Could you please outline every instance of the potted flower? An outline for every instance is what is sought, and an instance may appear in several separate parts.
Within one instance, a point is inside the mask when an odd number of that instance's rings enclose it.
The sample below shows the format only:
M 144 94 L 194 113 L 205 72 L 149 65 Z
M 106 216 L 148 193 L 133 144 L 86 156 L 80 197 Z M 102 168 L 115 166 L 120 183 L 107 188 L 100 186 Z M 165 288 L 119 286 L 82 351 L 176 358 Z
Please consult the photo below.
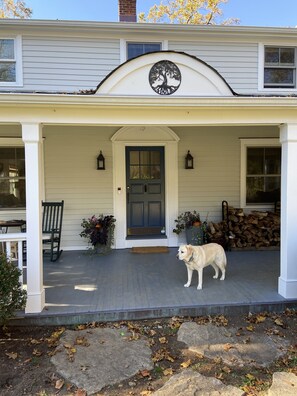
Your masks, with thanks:
M 94 215 L 87 219 L 83 219 L 81 225 L 83 227 L 83 231 L 80 234 L 80 236 L 88 239 L 88 243 L 92 245 L 92 251 L 99 253 L 105 253 L 110 250 L 113 242 L 115 222 L 117 220 L 111 215 L 105 215 L 101 214 L 98 216 Z
M 182 213 L 178 215 L 177 219 L 175 219 L 175 227 L 172 231 L 178 235 L 185 231 L 186 235 L 186 239 L 188 244 L 197 245 L 202 245 L 205 241 L 205 234 L 207 223 L 205 220 L 202 224 L 200 217 L 200 214 L 196 210 L 192 211 L 187 211 Z

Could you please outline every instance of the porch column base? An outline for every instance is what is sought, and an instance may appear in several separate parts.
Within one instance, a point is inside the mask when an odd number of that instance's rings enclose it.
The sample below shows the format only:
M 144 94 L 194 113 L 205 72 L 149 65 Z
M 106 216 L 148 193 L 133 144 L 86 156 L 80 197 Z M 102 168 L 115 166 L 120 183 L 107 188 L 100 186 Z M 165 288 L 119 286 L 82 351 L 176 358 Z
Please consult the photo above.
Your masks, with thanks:
M 286 280 L 280 277 L 279 276 L 278 283 L 278 293 L 283 297 L 289 299 L 296 299 L 297 297 L 297 280 Z
M 25 310 L 25 313 L 41 313 L 45 305 L 45 291 L 44 289 L 39 293 L 28 293 L 27 298 L 27 302 Z

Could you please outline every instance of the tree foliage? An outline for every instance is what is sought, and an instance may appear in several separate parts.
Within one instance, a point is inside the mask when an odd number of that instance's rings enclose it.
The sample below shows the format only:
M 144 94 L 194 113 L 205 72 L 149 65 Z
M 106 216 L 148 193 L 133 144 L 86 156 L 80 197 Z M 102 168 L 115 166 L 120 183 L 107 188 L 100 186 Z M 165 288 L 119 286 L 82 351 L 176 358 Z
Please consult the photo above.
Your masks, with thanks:
M 25 1 L 19 0 L 0 0 L 0 18 L 18 18 L 23 19 L 30 18 L 32 14 L 32 9 L 28 8 L 25 3 Z
M 143 12 L 138 15 L 139 22 L 166 23 L 192 24 L 207 25 L 213 25 L 218 24 L 227 25 L 239 23 L 239 20 L 235 18 L 231 18 L 224 20 L 222 19 L 223 13 L 221 7 L 221 5 L 228 2 L 228 0 L 162 0 L 160 4 L 151 7 L 147 15 Z

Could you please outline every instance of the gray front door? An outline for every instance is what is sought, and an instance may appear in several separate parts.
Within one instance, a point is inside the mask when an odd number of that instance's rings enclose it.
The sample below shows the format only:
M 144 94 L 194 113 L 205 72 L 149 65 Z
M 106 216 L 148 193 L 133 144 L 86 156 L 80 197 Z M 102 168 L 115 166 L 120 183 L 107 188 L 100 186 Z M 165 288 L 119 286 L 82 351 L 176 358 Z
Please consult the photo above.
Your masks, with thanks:
M 126 147 L 126 175 L 127 197 L 127 236 L 139 236 L 162 235 L 161 231 L 165 225 L 165 188 L 164 151 L 164 147 Z

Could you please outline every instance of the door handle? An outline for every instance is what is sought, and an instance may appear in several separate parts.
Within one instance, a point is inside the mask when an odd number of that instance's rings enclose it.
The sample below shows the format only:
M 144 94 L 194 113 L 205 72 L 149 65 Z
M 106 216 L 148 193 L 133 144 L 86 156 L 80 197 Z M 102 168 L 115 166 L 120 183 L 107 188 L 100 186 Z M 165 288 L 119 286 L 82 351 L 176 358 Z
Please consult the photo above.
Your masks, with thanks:
M 147 190 L 147 185 L 144 185 L 144 191 L 146 194 Z

